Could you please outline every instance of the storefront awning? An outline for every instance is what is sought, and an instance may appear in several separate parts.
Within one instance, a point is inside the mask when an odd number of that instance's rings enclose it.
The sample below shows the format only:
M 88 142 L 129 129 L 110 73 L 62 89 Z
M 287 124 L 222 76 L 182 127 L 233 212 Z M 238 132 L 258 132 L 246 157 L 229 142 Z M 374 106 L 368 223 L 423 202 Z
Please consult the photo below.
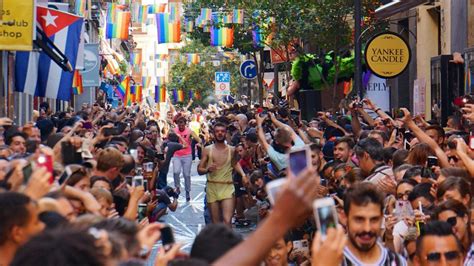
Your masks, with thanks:
M 384 5 L 380 7 L 375 10 L 375 15 L 377 19 L 384 19 L 396 14 L 402 12 L 410 10 L 410 9 L 420 5 L 432 2 L 433 1 L 427 0 L 392 0 L 391 2 Z

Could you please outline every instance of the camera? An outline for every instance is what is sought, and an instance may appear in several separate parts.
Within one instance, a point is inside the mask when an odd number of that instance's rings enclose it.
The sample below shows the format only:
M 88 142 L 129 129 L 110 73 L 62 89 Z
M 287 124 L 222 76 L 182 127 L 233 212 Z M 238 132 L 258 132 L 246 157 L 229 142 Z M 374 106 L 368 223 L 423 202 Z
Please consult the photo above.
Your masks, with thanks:
M 168 187 L 164 188 L 164 189 L 168 196 L 172 197 L 173 198 L 178 198 L 180 194 L 177 192 L 171 187 Z

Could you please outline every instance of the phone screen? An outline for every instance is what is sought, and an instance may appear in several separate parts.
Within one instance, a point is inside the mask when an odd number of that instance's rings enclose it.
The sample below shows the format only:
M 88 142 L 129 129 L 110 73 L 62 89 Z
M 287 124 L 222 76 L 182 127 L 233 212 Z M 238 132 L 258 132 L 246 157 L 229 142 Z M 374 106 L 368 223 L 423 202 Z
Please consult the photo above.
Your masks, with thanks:
M 143 177 L 141 176 L 135 176 L 133 179 L 133 185 L 134 187 L 143 186 Z
M 140 203 L 138 207 L 138 221 L 139 221 L 143 220 L 146 216 L 147 206 L 147 204 Z
M 317 214 L 319 230 L 320 231 L 322 236 L 326 236 L 327 234 L 327 230 L 330 228 L 336 228 L 337 226 L 337 216 L 336 212 L 335 207 L 334 205 L 327 205 L 329 206 L 324 206 L 317 208 Z
M 166 226 L 160 229 L 161 234 L 161 238 L 163 246 L 166 248 L 166 246 L 170 246 L 175 243 L 175 240 L 172 228 L 170 226 Z
M 304 169 L 308 167 L 307 162 L 307 151 L 305 150 L 299 150 L 301 151 L 291 152 L 289 156 L 289 169 L 293 176 L 298 176 Z

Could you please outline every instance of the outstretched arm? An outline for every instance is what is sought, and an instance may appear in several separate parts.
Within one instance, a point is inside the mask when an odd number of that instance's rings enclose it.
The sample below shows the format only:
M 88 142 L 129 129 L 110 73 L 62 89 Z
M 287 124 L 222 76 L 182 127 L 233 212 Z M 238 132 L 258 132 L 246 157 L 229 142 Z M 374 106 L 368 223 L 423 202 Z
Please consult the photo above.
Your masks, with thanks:
M 411 116 L 411 113 L 405 108 L 401 108 L 400 110 L 404 113 L 404 117 L 402 119 L 405 125 L 406 126 L 410 129 L 420 142 L 425 143 L 434 151 L 440 162 L 440 166 L 446 168 L 450 167 L 450 165 L 447 157 L 443 150 L 440 148 L 438 144 L 421 129 L 419 128 L 413 120 Z

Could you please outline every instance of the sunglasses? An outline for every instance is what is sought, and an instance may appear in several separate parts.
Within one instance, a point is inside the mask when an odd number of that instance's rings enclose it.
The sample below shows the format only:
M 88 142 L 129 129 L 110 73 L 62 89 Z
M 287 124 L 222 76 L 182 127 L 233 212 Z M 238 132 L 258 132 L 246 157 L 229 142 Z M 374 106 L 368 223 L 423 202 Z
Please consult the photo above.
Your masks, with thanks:
M 451 217 L 450 217 L 445 221 L 448 223 L 453 227 L 456 226 L 457 222 L 457 217 L 455 216 Z
M 444 253 L 436 252 L 428 253 L 426 257 L 427 261 L 434 262 L 438 262 L 441 260 L 441 256 L 444 256 L 447 262 L 448 261 L 452 261 L 456 260 L 460 258 L 460 255 L 458 251 L 449 251 Z
M 458 162 L 459 160 L 460 159 L 455 156 L 449 156 L 448 159 L 448 161 L 453 160 L 454 162 Z

